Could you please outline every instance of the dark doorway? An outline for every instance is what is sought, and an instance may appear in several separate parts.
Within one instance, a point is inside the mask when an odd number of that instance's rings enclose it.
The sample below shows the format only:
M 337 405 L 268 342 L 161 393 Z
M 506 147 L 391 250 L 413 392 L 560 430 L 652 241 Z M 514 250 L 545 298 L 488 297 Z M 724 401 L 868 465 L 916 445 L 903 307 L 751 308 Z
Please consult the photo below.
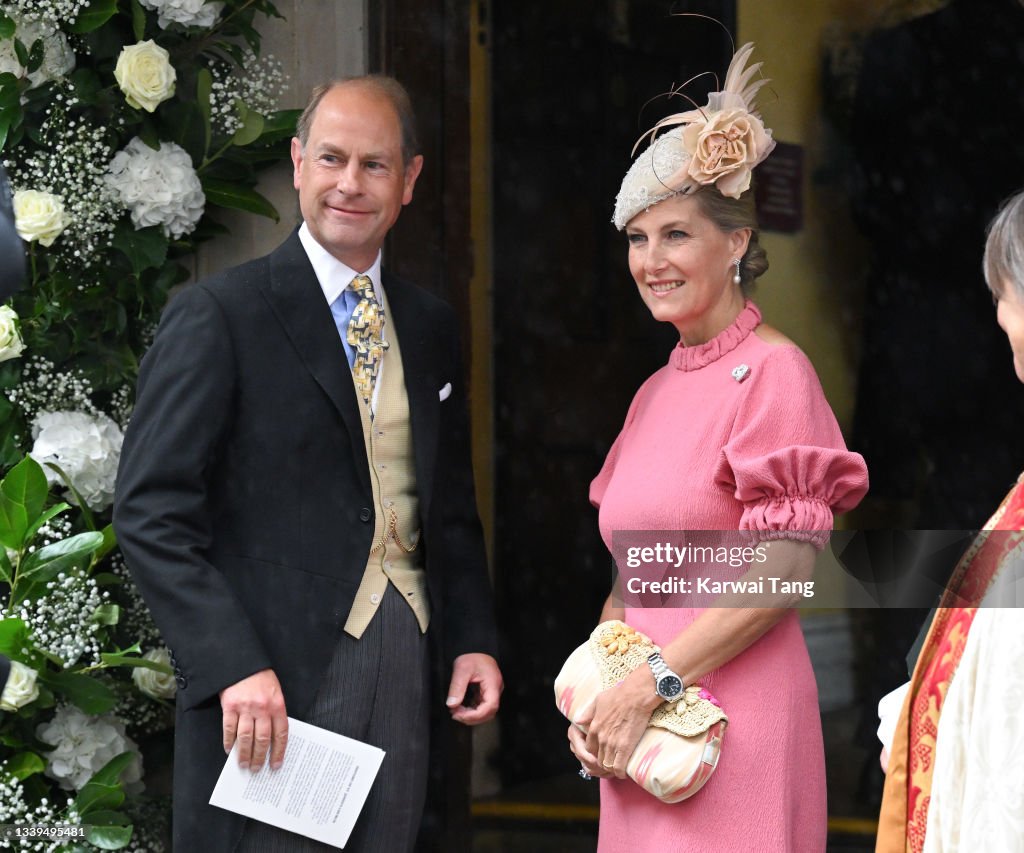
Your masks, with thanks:
M 735 2 L 674 3 L 663 0 L 610 0 L 602 4 L 565 0 L 558 3 L 497 3 L 492 7 L 493 61 L 495 503 L 495 551 L 497 598 L 504 645 L 503 668 L 507 687 L 503 699 L 500 768 L 506 786 L 539 779 L 575 769 L 553 701 L 552 681 L 565 657 L 592 629 L 611 583 L 611 562 L 598 535 L 596 514 L 587 501 L 588 488 L 623 421 L 631 397 L 643 380 L 665 362 L 678 336 L 653 321 L 640 300 L 626 266 L 625 240 L 610 223 L 614 199 L 636 138 L 662 116 L 691 108 L 683 99 L 647 101 L 705 70 L 723 76 L 733 50 L 727 33 L 735 30 Z M 687 86 L 687 93 L 702 105 L 716 80 L 708 75 Z M 670 12 L 694 12 L 715 17 L 724 27 L 697 17 L 670 17 Z

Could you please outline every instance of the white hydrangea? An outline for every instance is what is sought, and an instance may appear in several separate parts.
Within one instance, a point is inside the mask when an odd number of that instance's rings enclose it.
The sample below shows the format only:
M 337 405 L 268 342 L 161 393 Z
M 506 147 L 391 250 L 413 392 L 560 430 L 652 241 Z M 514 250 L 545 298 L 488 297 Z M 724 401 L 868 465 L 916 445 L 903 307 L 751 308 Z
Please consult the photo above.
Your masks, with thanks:
M 29 50 L 37 39 L 42 39 L 44 48 L 42 67 L 27 75 L 32 89 L 45 82 L 63 79 L 75 68 L 75 55 L 63 33 L 48 23 L 32 21 L 19 16 L 11 9 L 6 9 L 7 14 L 16 21 L 16 36 Z M 10 72 L 19 77 L 25 72 L 15 52 L 13 38 L 0 40 L 0 73 Z
M 46 775 L 53 779 L 65 790 L 80 790 L 92 776 L 111 760 L 126 751 L 134 752 L 135 756 L 122 775 L 121 779 L 126 789 L 135 792 L 141 790 L 142 760 L 136 743 L 126 734 L 123 722 L 112 715 L 90 716 L 70 704 L 59 707 L 52 721 L 38 725 L 35 735 L 42 741 L 55 747 L 47 756 Z
M 142 7 L 159 12 L 158 25 L 165 29 L 176 23 L 185 26 L 191 26 L 208 28 L 213 26 L 219 16 L 224 4 L 218 0 L 212 0 L 208 3 L 204 0 L 139 0 Z
M 51 484 L 60 484 L 60 477 L 44 463 L 51 462 L 59 466 L 67 475 L 88 506 L 95 510 L 103 510 L 112 503 L 117 469 L 123 438 L 120 428 L 107 416 L 71 411 L 44 412 L 39 413 L 32 423 L 33 447 L 30 455 L 42 465 Z
M 206 199 L 188 153 L 175 143 L 161 142 L 159 150 L 154 150 L 136 136 L 124 149 L 115 155 L 108 168 L 107 182 L 131 214 L 132 221 L 136 229 L 157 225 L 161 226 L 166 236 L 177 239 L 193 231 L 203 214 Z

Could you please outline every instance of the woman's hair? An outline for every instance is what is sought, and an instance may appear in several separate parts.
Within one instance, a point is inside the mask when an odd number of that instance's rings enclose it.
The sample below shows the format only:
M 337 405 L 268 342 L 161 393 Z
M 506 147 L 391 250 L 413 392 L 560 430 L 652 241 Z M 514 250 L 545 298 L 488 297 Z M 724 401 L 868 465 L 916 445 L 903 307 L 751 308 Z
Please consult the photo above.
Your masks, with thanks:
M 702 186 L 693 194 L 702 212 L 709 219 L 723 232 L 730 233 L 746 228 L 750 229 L 751 233 L 747 249 L 741 260 L 740 271 L 742 292 L 746 295 L 752 290 L 755 280 L 767 271 L 769 265 L 766 251 L 760 244 L 753 188 L 747 189 L 738 200 L 724 196 L 713 186 Z
M 994 294 L 999 295 L 1005 285 L 1016 289 L 1017 296 L 1024 300 L 1024 190 L 1006 199 L 988 228 L 983 264 L 984 275 L 989 288 Z

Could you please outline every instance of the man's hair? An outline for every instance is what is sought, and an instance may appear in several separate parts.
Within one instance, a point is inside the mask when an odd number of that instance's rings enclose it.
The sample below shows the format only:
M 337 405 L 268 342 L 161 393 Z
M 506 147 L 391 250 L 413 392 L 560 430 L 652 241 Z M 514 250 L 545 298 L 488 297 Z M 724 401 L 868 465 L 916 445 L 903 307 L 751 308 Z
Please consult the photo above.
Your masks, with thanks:
M 401 150 L 404 167 L 420 152 L 415 115 L 409 94 L 402 84 L 392 77 L 380 74 L 367 75 L 339 78 L 318 86 L 313 90 L 310 100 L 297 122 L 296 134 L 304 151 L 308 141 L 317 108 L 325 95 L 334 89 L 343 86 L 356 86 L 372 91 L 387 100 L 395 110 L 398 117 L 401 131 Z

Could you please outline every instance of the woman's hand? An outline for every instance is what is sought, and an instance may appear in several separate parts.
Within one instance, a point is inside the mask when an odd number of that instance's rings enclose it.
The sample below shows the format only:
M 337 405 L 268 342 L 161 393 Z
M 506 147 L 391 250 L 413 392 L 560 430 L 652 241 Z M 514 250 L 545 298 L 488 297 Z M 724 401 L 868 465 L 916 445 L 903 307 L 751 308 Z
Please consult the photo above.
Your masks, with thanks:
M 642 666 L 617 685 L 599 693 L 592 708 L 577 722 L 588 730 L 585 742 L 585 750 L 591 760 L 595 759 L 604 775 L 612 774 L 621 779 L 626 778 L 626 766 L 637 744 L 648 726 L 652 712 L 662 701 L 655 692 L 653 675 L 646 666 Z
M 596 757 L 586 749 L 586 736 L 576 724 L 570 724 L 568 728 L 568 738 L 571 751 L 580 762 L 582 769 L 592 777 L 601 778 L 612 776 L 611 771 L 602 767 Z

